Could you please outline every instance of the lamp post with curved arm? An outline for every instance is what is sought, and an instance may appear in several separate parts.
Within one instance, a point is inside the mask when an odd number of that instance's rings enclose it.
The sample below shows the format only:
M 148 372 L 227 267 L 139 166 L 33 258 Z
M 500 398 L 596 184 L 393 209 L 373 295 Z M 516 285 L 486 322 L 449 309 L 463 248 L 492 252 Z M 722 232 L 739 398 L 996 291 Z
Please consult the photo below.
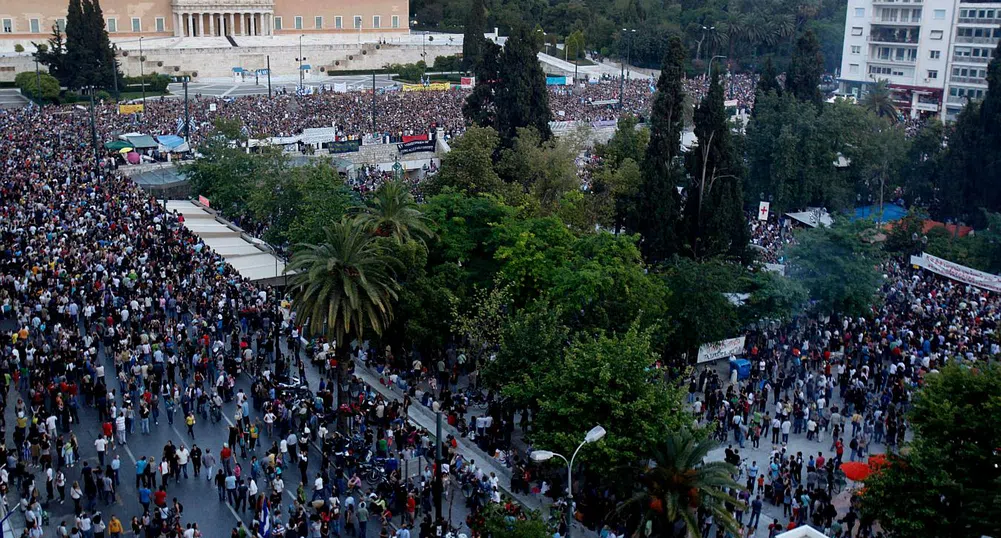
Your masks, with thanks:
M 531 460 L 538 462 L 544 462 L 556 457 L 562 459 L 567 465 L 568 480 L 567 489 L 567 509 L 568 513 L 567 522 L 567 538 L 570 538 L 573 515 L 572 470 L 573 463 L 580 450 L 587 444 L 593 443 L 598 441 L 605 436 L 606 432 L 602 426 L 596 425 L 588 432 L 583 440 L 574 452 L 569 460 L 565 456 L 551 451 L 543 450 L 536 450 L 531 453 Z

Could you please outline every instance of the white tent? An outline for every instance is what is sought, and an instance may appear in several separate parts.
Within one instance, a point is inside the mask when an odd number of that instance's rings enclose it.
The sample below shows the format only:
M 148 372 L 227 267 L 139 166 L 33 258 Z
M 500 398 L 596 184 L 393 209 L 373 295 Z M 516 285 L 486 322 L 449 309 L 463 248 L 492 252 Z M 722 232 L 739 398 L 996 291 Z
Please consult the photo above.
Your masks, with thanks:
M 818 223 L 826 227 L 833 225 L 833 220 L 829 213 L 824 208 L 807 208 L 807 211 L 785 213 L 786 216 L 813 228 L 817 227 Z

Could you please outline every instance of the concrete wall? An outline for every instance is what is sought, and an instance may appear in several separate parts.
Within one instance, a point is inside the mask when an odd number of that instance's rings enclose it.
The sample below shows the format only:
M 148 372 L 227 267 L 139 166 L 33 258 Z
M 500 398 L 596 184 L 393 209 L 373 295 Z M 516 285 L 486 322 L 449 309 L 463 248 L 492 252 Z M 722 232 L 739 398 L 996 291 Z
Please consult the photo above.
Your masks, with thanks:
M 232 67 L 241 67 L 247 70 L 266 68 L 269 55 L 272 75 L 297 75 L 299 50 L 297 46 L 276 47 L 258 47 L 216 48 L 173 50 L 156 49 L 144 52 L 146 62 L 143 68 L 146 73 L 156 72 L 170 75 L 186 73 L 197 73 L 197 78 L 232 76 Z M 303 46 L 303 53 L 312 69 L 308 75 L 313 79 L 328 77 L 327 71 L 380 69 L 388 64 L 417 62 L 421 59 L 422 47 L 418 45 L 334 44 L 328 45 Z M 139 76 L 139 55 L 133 51 L 120 59 L 125 76 Z M 428 48 L 429 64 L 436 55 L 453 55 L 461 52 L 461 46 L 437 46 Z M 5 65 L 0 58 L 0 68 Z

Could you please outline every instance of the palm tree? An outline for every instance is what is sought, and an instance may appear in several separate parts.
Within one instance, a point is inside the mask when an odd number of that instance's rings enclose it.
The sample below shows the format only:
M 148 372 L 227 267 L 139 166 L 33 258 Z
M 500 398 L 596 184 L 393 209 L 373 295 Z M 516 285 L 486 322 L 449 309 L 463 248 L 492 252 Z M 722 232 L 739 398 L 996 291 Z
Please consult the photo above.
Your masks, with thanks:
M 640 481 L 643 489 L 630 499 L 620 505 L 619 511 L 641 513 L 641 519 L 637 528 L 637 535 L 650 522 L 661 536 L 687 536 L 691 538 L 702 538 L 696 513 L 700 509 L 709 512 L 715 522 L 735 535 L 739 535 L 739 526 L 724 504 L 741 505 L 729 492 L 743 488 L 731 477 L 737 473 L 733 465 L 722 461 L 704 462 L 706 455 L 717 446 L 713 440 L 695 438 L 689 429 L 672 433 L 654 449 L 649 467 L 643 469 Z
M 393 316 L 393 301 L 397 299 L 398 286 L 395 275 L 401 264 L 369 231 L 367 227 L 357 219 L 346 218 L 325 229 L 324 243 L 318 244 L 301 244 L 292 257 L 288 270 L 295 271 L 290 280 L 293 305 L 297 318 L 308 325 L 311 332 L 335 337 L 338 357 L 338 402 L 342 402 L 341 391 L 346 353 L 351 337 L 362 338 L 366 329 L 370 329 L 378 335 L 390 324 Z
M 376 192 L 368 204 L 359 214 L 360 223 L 368 228 L 374 235 L 393 238 L 396 242 L 401 244 L 414 239 L 421 242 L 432 234 L 427 225 L 426 220 L 409 190 L 403 182 L 398 180 L 384 183 Z
M 892 98 L 892 92 L 886 79 L 881 79 L 871 86 L 861 100 L 861 105 L 868 110 L 876 114 L 880 117 L 888 117 L 892 122 L 897 122 L 897 111 Z

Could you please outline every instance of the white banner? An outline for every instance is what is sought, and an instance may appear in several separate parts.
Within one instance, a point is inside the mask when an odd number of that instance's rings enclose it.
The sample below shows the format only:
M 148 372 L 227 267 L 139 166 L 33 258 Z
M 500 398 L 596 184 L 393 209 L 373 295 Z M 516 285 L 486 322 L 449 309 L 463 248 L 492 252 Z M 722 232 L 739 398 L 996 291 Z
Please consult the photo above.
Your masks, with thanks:
M 702 345 L 699 350 L 697 363 L 701 363 L 708 362 L 731 356 L 739 355 L 743 353 L 745 342 L 745 336 L 728 339 Z
M 770 202 L 765 201 L 761 201 L 759 204 L 758 216 L 758 220 L 763 221 L 767 221 L 769 216 L 770 206 Z
M 339 93 L 343 93 L 347 92 L 347 84 L 342 82 L 335 82 L 333 85 L 333 91 Z
M 961 282 L 994 292 L 1001 292 L 1001 276 L 995 275 L 964 266 L 923 252 L 921 256 L 911 256 L 912 265 L 918 266 L 937 274 Z

